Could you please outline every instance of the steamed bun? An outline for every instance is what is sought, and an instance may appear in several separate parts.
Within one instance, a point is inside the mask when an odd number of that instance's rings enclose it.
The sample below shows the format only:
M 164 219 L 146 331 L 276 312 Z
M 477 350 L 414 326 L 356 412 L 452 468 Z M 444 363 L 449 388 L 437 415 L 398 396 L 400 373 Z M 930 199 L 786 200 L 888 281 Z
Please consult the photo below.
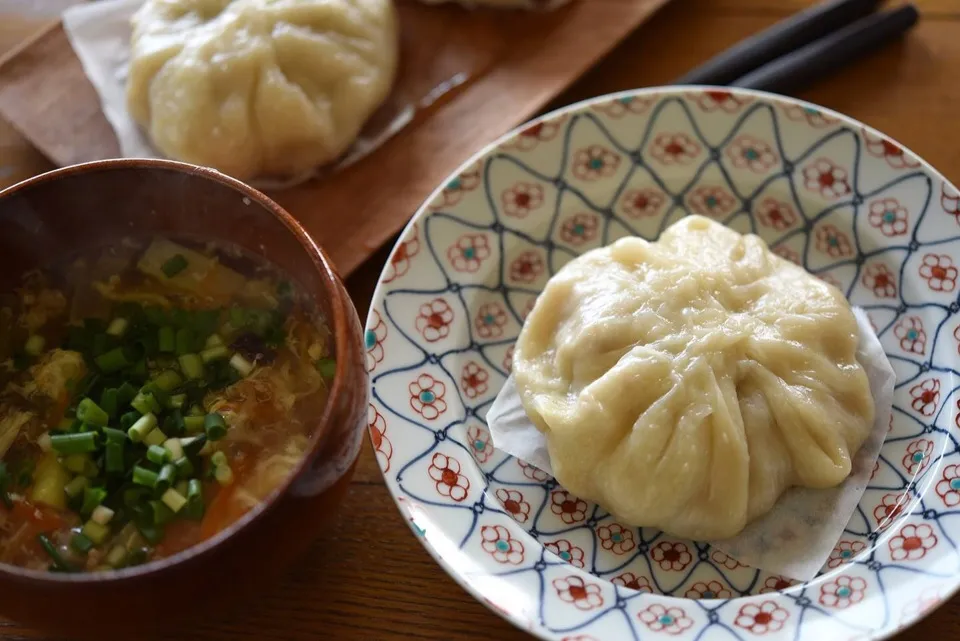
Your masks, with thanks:
M 855 358 L 860 333 L 852 311 L 840 291 L 772 253 L 759 237 L 740 234 L 703 217 L 692 216 L 672 225 L 656 243 L 630 237 L 572 260 L 551 279 L 525 323 L 516 347 L 513 370 L 525 411 L 546 438 L 555 478 L 571 493 L 597 502 L 631 525 L 655 527 L 679 536 L 702 540 L 729 538 L 769 510 L 789 487 L 828 488 L 838 485 L 851 473 L 851 459 L 871 431 L 875 408 L 865 371 Z
M 428 4 L 439 4 L 449 2 L 457 2 L 469 7 L 484 6 L 496 8 L 516 8 L 546 10 L 551 10 L 567 4 L 572 0 L 420 0 Z
M 128 111 L 147 132 L 155 147 L 168 157 L 214 167 L 239 178 L 294 175 L 335 160 L 348 149 L 371 114 L 385 100 L 394 79 L 398 54 L 398 23 L 392 0 L 147 0 L 133 18 L 132 52 L 127 87 Z

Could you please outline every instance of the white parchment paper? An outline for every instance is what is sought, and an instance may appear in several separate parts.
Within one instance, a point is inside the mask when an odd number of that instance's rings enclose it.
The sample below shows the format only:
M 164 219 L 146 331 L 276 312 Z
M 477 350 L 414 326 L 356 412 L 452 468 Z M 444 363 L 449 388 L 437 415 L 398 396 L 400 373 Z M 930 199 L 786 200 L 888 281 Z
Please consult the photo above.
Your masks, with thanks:
M 892 406 L 895 374 L 865 313 L 854 308 L 860 334 L 857 357 L 867 374 L 876 407 L 876 420 L 867 439 L 854 458 L 851 475 L 839 487 L 823 490 L 793 488 L 784 493 L 770 512 L 749 525 L 736 537 L 709 543 L 746 565 L 802 581 L 813 578 L 828 559 L 866 488 L 887 432 Z M 486 418 L 495 447 L 552 475 L 552 469 L 545 436 L 532 424 L 522 406 L 513 376 L 510 376 L 488 412 Z
M 131 18 L 144 0 L 99 0 L 68 8 L 62 16 L 64 30 L 88 78 L 98 94 L 104 115 L 114 131 L 123 157 L 138 158 L 163 158 L 127 111 L 125 90 L 130 58 Z M 344 156 L 333 166 L 322 169 L 324 173 L 348 167 L 374 151 L 412 121 L 416 109 L 415 105 L 403 105 L 392 111 L 384 122 L 375 127 L 367 127 Z M 256 186 L 267 189 L 282 189 L 300 184 L 322 172 L 318 169 L 284 179 L 264 179 L 249 181 Z

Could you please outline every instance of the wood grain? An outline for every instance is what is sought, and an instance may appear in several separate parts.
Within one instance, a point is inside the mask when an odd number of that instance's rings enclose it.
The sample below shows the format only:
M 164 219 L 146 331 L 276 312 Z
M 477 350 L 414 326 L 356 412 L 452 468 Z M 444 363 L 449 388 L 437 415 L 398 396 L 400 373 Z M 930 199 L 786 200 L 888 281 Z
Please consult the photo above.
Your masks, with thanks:
M 279 586 L 264 587 L 261 598 L 238 613 L 171 638 L 205 641 L 241 640 L 316 641 L 521 641 L 532 638 L 510 626 L 466 594 L 434 563 L 400 517 L 383 483 L 369 447 L 365 449 L 343 512 L 328 534 Z M 943 13 L 926 16 L 919 27 L 902 43 L 839 72 L 801 96 L 858 117 L 899 139 L 956 180 L 960 177 L 960 149 L 953 131 L 960 91 L 955 71 L 960 67 L 960 41 L 957 24 L 950 12 L 960 15 L 960 1 L 932 0 L 920 4 Z M 605 61 L 556 101 L 558 105 L 610 91 L 666 82 L 737 40 L 773 22 L 784 13 L 807 4 L 804 0 L 683 0 L 663 10 Z M 896 638 L 900 641 L 960 639 L 960 603 L 955 600 Z M 349 278 L 348 284 L 361 316 L 365 314 L 377 277 L 389 251 L 381 248 Z M 0 639 L 50 639 L 41 634 L 14 624 L 0 624 Z M 432 185 L 412 188 L 419 200 L 427 195 Z M 20 154 L 32 153 L 21 140 Z M 437 142 L 457 147 L 457 140 Z M 474 150 L 462 148 L 463 158 Z
M 467 75 L 466 83 L 423 111 L 397 136 L 361 162 L 328 178 L 315 180 L 295 188 L 272 194 L 326 247 L 342 272 L 349 273 L 405 224 L 425 196 L 469 154 L 530 117 L 602 57 L 666 0 L 590 0 L 547 14 L 482 11 L 469 12 L 457 7 L 425 7 L 409 0 L 401 5 L 405 50 L 402 58 L 409 73 L 401 74 L 394 93 L 420 102 L 435 86 L 422 86 L 422 77 L 448 67 L 451 72 L 435 78 L 438 84 L 461 72 Z M 100 103 L 59 25 L 11 53 L 0 66 L 0 113 L 42 153 L 59 166 L 120 155 L 118 144 L 100 110 Z

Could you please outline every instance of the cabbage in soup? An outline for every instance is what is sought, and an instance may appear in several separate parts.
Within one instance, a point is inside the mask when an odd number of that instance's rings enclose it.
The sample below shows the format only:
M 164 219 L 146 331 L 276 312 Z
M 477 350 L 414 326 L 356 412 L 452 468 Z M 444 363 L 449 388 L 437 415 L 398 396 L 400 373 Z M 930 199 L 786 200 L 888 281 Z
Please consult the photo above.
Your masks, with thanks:
M 59 269 L 27 273 L 20 287 L 0 302 L 0 562 L 35 569 L 68 572 L 120 569 L 175 554 L 220 532 L 264 499 L 283 482 L 306 453 L 312 420 L 321 412 L 335 367 L 327 329 L 314 305 L 277 268 L 232 246 L 157 239 L 126 242 L 93 255 L 85 255 Z

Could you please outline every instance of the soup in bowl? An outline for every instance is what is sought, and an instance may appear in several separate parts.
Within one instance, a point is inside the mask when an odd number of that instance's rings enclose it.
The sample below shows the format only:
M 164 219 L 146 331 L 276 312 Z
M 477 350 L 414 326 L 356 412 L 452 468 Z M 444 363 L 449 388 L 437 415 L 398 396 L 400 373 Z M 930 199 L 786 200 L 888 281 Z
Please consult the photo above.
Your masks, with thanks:
M 67 168 L 33 179 L 0 193 L 0 242 L 4 275 L 0 287 L 0 611 L 11 617 L 80 634 L 97 612 L 130 611 L 135 625 L 170 623 L 208 606 L 212 596 L 232 596 L 225 573 L 243 573 L 238 588 L 278 569 L 312 539 L 342 493 L 359 450 L 366 409 L 366 385 L 358 320 L 342 286 L 323 254 L 291 218 L 262 194 L 214 171 L 163 161 L 118 160 Z M 70 605 L 52 622 L 39 601 L 61 592 Z M 179 594 L 176 616 L 156 596 L 166 586 Z M 126 617 L 110 614 L 108 627 L 124 630 Z

